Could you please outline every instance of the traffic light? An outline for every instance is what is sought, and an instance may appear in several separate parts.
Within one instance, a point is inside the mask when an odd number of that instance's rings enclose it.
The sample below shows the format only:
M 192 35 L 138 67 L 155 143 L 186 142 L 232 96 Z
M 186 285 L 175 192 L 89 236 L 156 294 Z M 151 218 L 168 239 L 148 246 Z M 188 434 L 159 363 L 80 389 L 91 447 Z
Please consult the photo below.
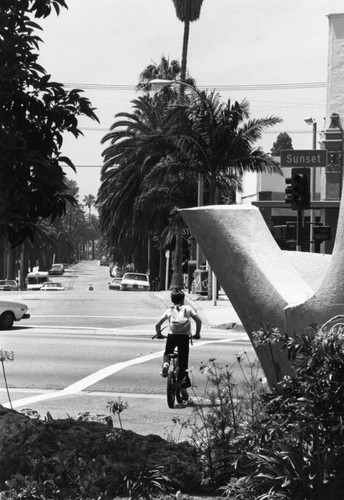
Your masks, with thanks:
M 310 168 L 292 168 L 291 177 L 286 179 L 285 181 L 287 185 L 285 189 L 286 196 L 285 201 L 291 204 L 291 210 L 304 210 L 310 208 Z
M 292 209 L 297 210 L 304 210 L 310 208 L 310 168 L 292 168 Z
M 292 179 L 293 178 L 289 177 L 285 179 L 286 186 L 285 189 L 285 194 L 286 194 L 285 198 L 285 202 L 289 204 L 293 203 L 292 202 Z

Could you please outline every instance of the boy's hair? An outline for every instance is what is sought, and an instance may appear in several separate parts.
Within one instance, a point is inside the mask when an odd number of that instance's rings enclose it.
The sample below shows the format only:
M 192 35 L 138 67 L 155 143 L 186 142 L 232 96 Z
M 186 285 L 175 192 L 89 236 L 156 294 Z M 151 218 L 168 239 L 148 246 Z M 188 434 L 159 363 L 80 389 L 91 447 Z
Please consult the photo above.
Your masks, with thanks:
M 184 301 L 185 295 L 181 288 L 179 286 L 175 286 L 172 291 L 171 294 L 171 300 L 173 304 L 180 304 Z

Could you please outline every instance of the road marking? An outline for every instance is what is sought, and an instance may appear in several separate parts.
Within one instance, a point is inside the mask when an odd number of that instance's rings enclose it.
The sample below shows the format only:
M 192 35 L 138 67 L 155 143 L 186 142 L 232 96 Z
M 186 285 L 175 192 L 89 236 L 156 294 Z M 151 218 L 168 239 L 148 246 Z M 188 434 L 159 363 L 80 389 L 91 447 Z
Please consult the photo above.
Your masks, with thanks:
M 131 359 L 127 361 L 114 364 L 97 371 L 88 376 L 83 378 L 61 390 L 41 394 L 12 401 L 12 406 L 14 408 L 46 400 L 77 394 L 103 379 L 128 367 L 147 362 L 162 356 L 164 351 L 162 351 Z M 220 339 L 218 340 L 213 340 L 197 341 L 193 346 L 194 348 L 203 346 L 207 344 L 224 342 L 228 343 L 236 341 L 233 339 Z M 1 405 L 10 409 L 11 406 L 9 402 Z
M 90 316 L 82 315 L 41 315 L 33 314 L 32 313 L 31 318 L 98 318 L 125 319 L 133 319 L 133 316 L 123 316 L 115 315 L 117 316 L 109 315 L 94 315 Z M 157 317 L 137 316 L 135 315 L 134 319 L 137 320 L 137 319 L 141 319 L 145 320 L 146 319 L 156 321 Z

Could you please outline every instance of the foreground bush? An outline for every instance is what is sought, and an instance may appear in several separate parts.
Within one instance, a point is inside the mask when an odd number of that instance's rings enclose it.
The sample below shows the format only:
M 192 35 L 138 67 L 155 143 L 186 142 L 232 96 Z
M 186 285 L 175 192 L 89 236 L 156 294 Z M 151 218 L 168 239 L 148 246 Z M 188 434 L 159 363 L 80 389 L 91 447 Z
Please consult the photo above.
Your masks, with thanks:
M 308 500 L 338 500 L 344 497 L 344 331 L 344 325 L 335 318 L 318 330 L 312 335 L 300 335 L 295 337 L 281 336 L 278 340 L 283 343 L 292 364 L 292 375 L 284 378 L 272 392 L 262 396 L 264 411 L 258 425 L 252 426 L 250 450 L 243 452 L 236 464 L 238 475 L 242 476 L 241 484 L 255 490 L 255 497 L 232 497 L 235 482 L 230 482 L 225 490 L 229 497 L 251 500 L 279 499 Z
M 115 428 L 107 424 L 91 421 L 79 421 L 72 419 L 43 421 L 37 418 L 30 418 L 13 410 L 7 410 L 0 405 L 0 483 L 1 499 L 50 500 L 100 500 L 111 499 L 118 495 L 129 496 L 133 498 L 149 498 L 173 490 L 191 491 L 200 487 L 201 475 L 194 448 L 188 443 L 171 443 L 156 435 L 142 436 L 131 431 Z

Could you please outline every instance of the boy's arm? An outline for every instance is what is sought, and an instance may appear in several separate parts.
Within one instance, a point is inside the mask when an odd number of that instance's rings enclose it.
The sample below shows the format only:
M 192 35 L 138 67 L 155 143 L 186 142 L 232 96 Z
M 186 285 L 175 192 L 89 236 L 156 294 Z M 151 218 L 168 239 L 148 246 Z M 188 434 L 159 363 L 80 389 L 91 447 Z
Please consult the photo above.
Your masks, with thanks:
M 160 319 L 155 325 L 156 334 L 156 338 L 164 338 L 164 337 L 161 333 L 161 327 L 164 322 L 166 319 L 166 317 L 164 316 L 160 318 Z
M 201 337 L 200 333 L 201 331 L 202 321 L 200 317 L 199 317 L 197 313 L 193 317 L 194 321 L 195 319 L 196 327 L 196 331 L 194 336 L 192 337 L 195 339 L 200 339 Z

